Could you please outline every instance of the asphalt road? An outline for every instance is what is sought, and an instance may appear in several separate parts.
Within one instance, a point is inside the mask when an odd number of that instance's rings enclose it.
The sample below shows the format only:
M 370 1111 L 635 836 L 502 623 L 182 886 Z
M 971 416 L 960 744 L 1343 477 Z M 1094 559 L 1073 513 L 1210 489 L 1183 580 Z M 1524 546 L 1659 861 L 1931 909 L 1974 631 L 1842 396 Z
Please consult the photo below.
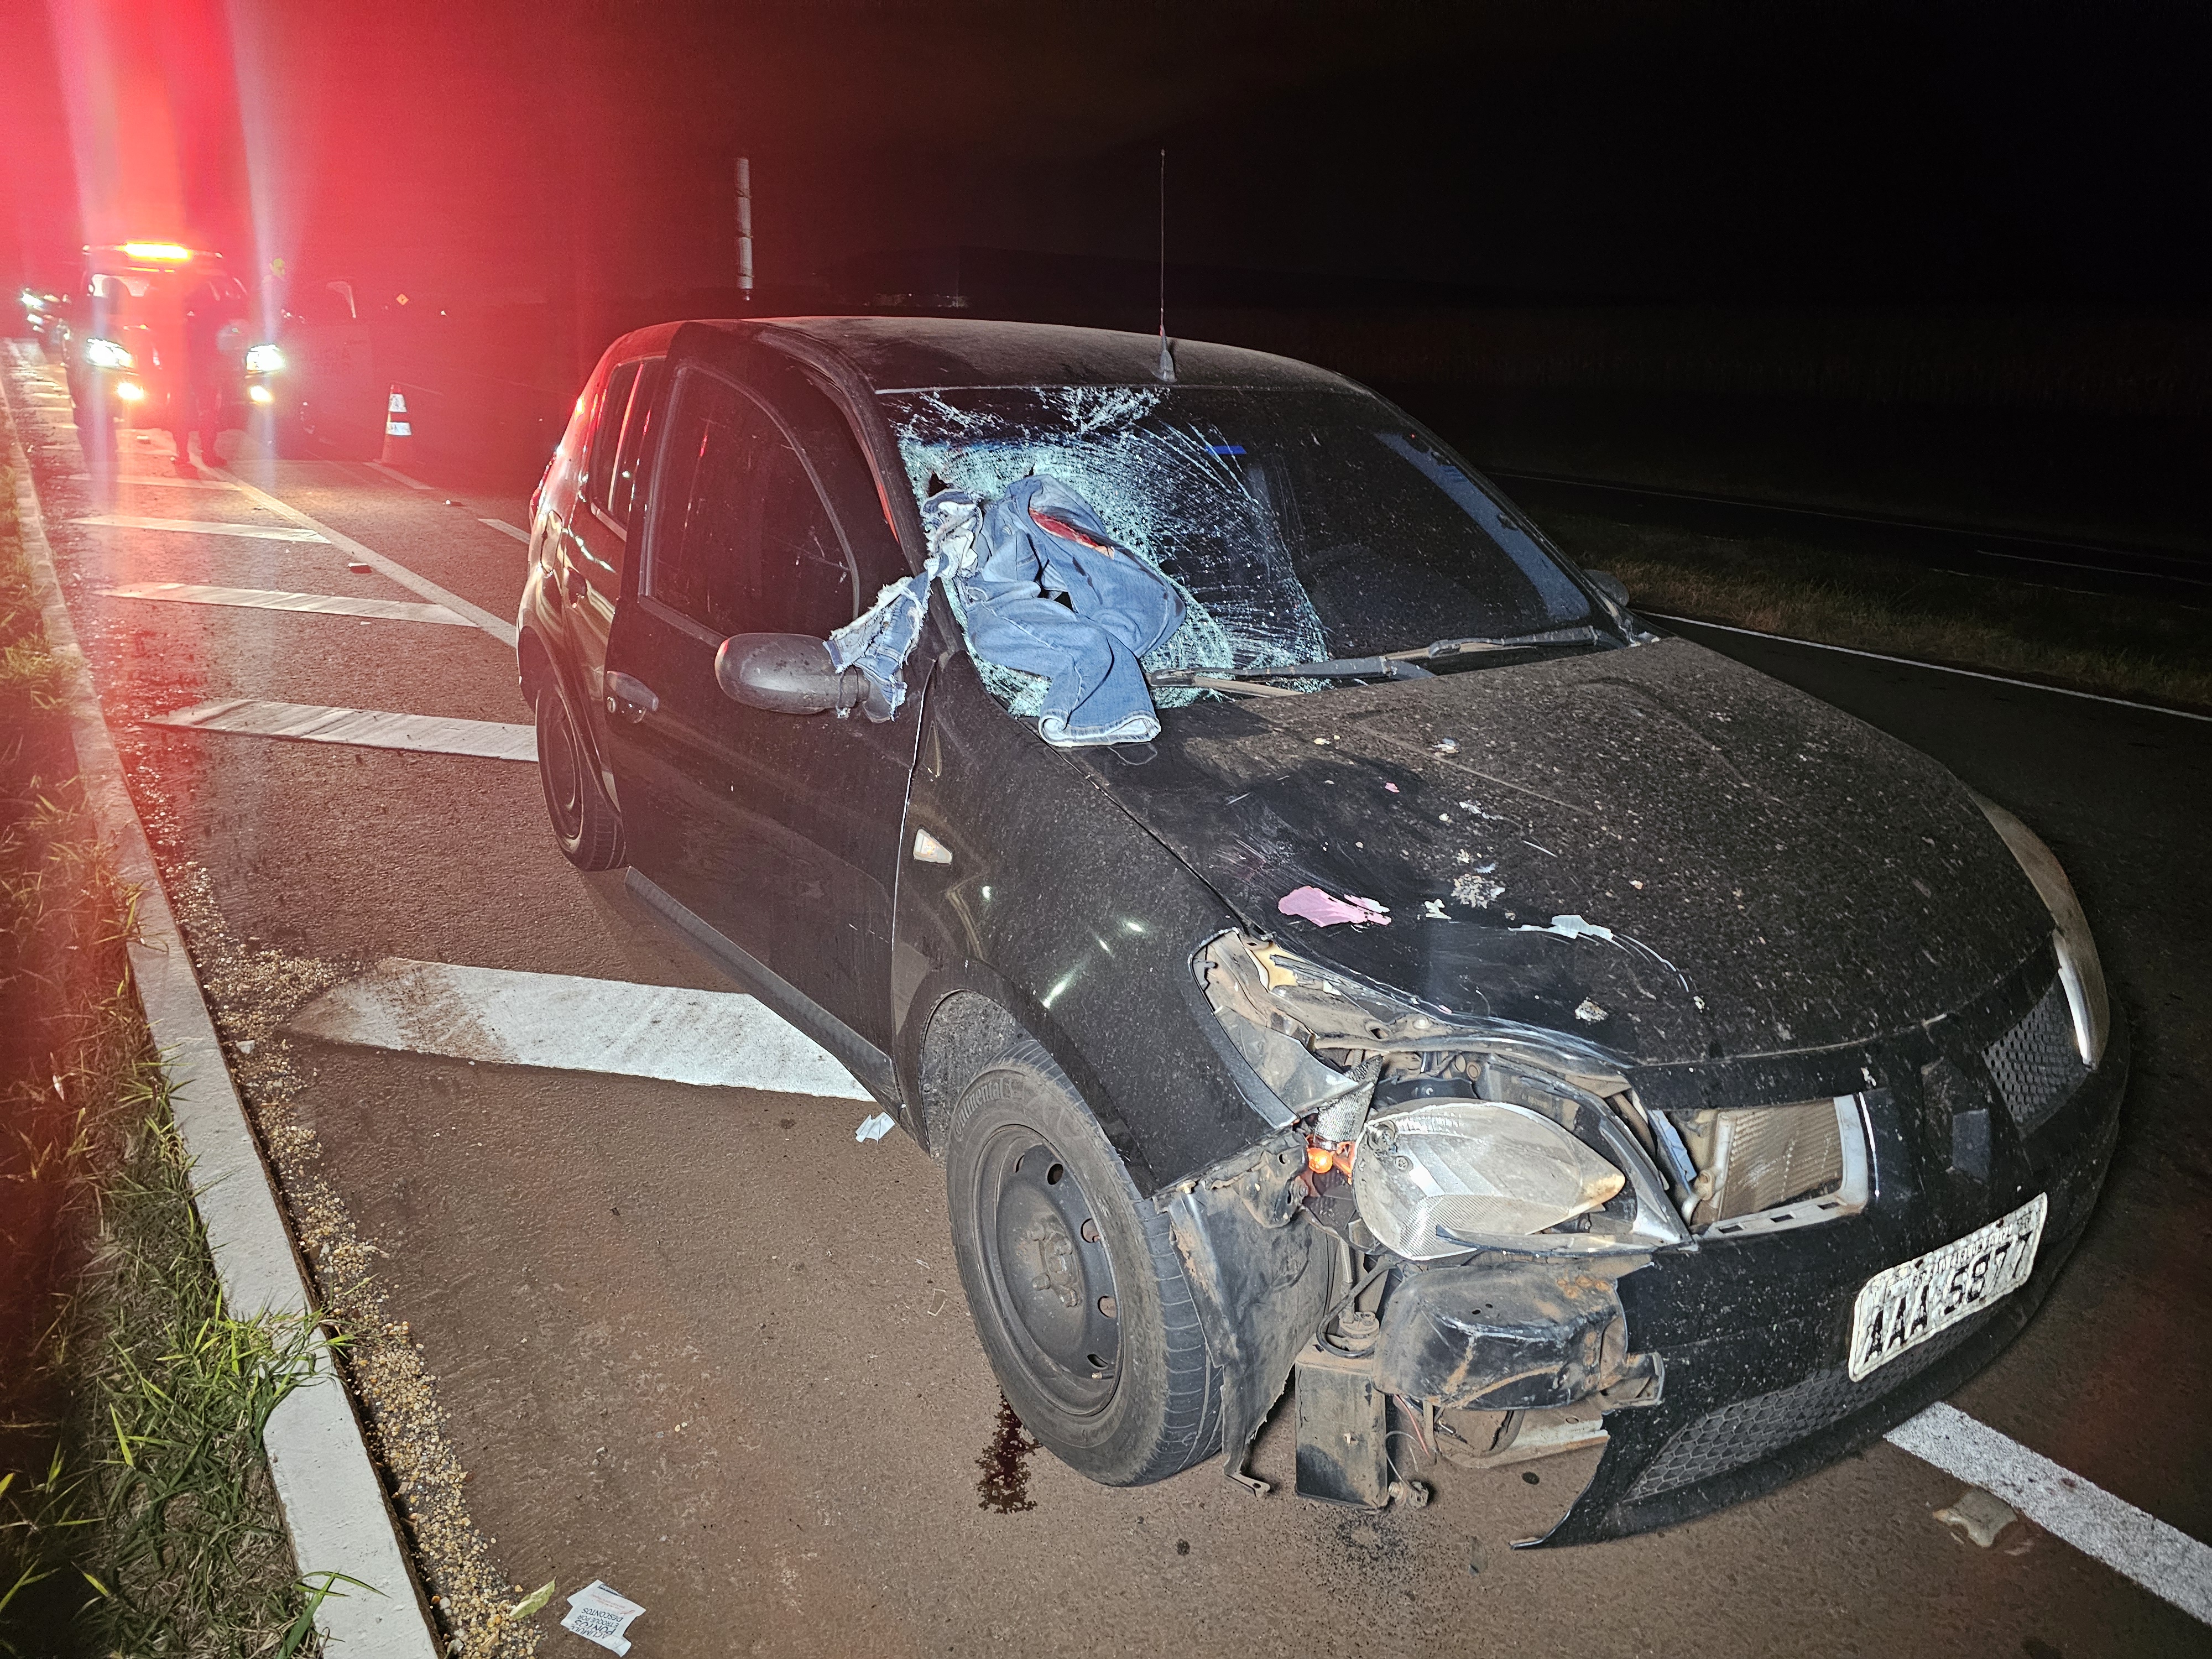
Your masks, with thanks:
M 433 1059 L 282 1037 L 281 1020 L 310 993 L 383 957 L 734 990 L 605 877 L 580 876 L 557 856 L 528 763 L 189 732 L 138 722 L 234 696 L 520 722 L 512 653 L 477 628 L 104 596 L 101 588 L 163 581 L 416 601 L 328 544 L 76 522 L 100 514 L 276 526 L 241 492 L 172 486 L 166 436 L 124 443 L 128 482 L 96 498 L 51 372 L 25 364 L 7 375 L 70 600 L 139 799 L 235 1051 L 326 1294 L 386 1316 L 356 1360 L 434 1592 L 465 1610 L 483 1586 L 605 1581 L 648 1610 L 630 1632 L 641 1659 L 708 1654 L 1109 1653 L 2105 1655 L 2205 1653 L 2212 1633 L 2144 1589 L 2028 1525 L 1984 1552 L 1931 1519 L 1960 1483 L 1886 1444 L 1768 1498 L 1673 1532 L 1574 1551 L 1512 1553 L 1570 1501 L 1587 1462 L 1480 1474 L 1445 1468 L 1429 1508 L 1374 1516 L 1242 1492 L 1210 1464 L 1154 1488 L 1109 1492 L 1003 1443 L 998 1393 L 967 1317 L 949 1251 L 940 1171 L 904 1138 L 855 1145 L 865 1103 L 771 1092 Z M 2075 875 L 2136 1036 L 2136 1073 L 2114 1172 L 2088 1239 L 2026 1337 L 1957 1397 L 1962 1408 L 2199 1540 L 2212 1539 L 2206 1234 L 2212 1171 L 2201 1080 L 2212 1067 L 2203 829 L 2212 798 L 2212 726 L 1717 633 L 1709 642 L 1918 744 L 2044 832 Z M 525 549 L 483 518 L 524 523 L 522 501 L 415 489 L 356 464 L 240 459 L 239 475 L 495 616 L 512 617 Z M 1261 1442 L 1258 1472 L 1286 1480 L 1290 1448 L 1279 1424 Z M 994 1465 L 1024 1489 L 1027 1508 L 983 1502 Z M 457 1502 L 429 1491 L 446 1450 L 466 1475 Z M 544 1615 L 540 1652 L 592 1653 Z

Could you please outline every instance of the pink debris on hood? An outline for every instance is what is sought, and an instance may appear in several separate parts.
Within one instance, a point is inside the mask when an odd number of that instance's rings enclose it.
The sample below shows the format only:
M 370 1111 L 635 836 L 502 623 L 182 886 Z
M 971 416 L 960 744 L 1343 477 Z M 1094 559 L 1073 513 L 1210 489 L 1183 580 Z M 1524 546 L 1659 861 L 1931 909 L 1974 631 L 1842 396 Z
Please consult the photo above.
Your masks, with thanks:
M 1388 926 L 1390 919 L 1386 908 L 1375 901 L 1351 895 L 1340 900 L 1314 886 L 1308 885 L 1292 890 L 1279 900 L 1277 908 L 1283 914 L 1304 919 L 1322 927 L 1343 923 L 1378 923 Z

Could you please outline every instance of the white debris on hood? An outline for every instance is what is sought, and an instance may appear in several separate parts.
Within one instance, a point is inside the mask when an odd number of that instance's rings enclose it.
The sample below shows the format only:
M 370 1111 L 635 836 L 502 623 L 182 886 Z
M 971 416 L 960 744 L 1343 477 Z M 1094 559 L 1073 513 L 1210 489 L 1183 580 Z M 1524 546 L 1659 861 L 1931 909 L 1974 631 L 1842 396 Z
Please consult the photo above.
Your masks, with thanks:
M 1676 965 L 1648 945 L 1629 935 L 1619 934 L 1610 928 L 1588 921 L 1579 915 L 1554 915 L 1547 927 L 1522 923 L 1515 931 L 1547 933 L 1571 939 L 1592 938 L 1641 953 L 1673 973 L 1686 991 L 1691 989 L 1687 980 Z
M 1617 944 L 1616 936 L 1610 928 L 1588 922 L 1579 915 L 1554 915 L 1547 927 L 1529 924 L 1521 925 L 1516 931 L 1548 932 L 1569 939 L 1589 937 Z
M 1590 999 L 1586 998 L 1573 1012 L 1577 1019 L 1591 1024 L 1599 1023 L 1608 1018 L 1607 1011 Z
M 1504 885 L 1486 873 L 1494 865 L 1473 873 L 1462 874 L 1455 879 L 1450 896 L 1454 901 L 1478 909 L 1490 908 L 1503 897 Z

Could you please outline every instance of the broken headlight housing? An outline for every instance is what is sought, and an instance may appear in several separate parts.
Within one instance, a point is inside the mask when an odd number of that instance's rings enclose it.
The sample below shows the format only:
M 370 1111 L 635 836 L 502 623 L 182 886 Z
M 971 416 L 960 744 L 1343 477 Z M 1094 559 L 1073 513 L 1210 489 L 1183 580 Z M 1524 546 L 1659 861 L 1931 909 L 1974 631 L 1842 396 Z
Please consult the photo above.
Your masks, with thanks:
M 2014 815 L 1977 793 L 1973 799 L 2008 848 L 2049 910 L 2054 924 L 2053 941 L 2060 979 L 2069 1006 L 2076 1050 L 2084 1065 L 2093 1068 L 2100 1062 L 2111 1031 L 2109 994 L 2096 948 L 2085 914 L 2062 866 L 2045 844 Z
M 1412 1260 L 1457 1254 L 1484 1246 L 1527 1246 L 1530 1237 L 1599 1209 L 1627 1185 L 1626 1175 L 1556 1121 L 1531 1109 L 1504 1102 L 1471 1100 L 1429 1103 L 1370 1119 L 1362 1133 L 1352 1174 L 1358 1214 L 1384 1248 Z
M 1557 1033 L 1498 1020 L 1462 1018 L 1293 955 L 1276 944 L 1226 932 L 1208 941 L 1193 959 L 1197 979 L 1225 1035 L 1270 1092 L 1261 1110 L 1277 1127 L 1305 1129 L 1316 1200 L 1344 1189 L 1370 1237 L 1352 1242 L 1419 1261 L 1499 1248 L 1540 1255 L 1645 1252 L 1689 1237 L 1662 1179 L 1632 1128 L 1627 1082 L 1604 1051 Z

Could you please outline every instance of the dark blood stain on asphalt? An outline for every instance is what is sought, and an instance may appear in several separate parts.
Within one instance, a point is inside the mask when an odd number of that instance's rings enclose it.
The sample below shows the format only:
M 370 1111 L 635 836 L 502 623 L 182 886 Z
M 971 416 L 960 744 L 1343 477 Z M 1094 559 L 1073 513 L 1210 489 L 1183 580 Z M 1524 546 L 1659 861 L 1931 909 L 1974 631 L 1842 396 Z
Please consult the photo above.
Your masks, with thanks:
M 976 1488 L 980 1495 L 979 1507 L 1006 1513 L 1030 1510 L 1036 1507 L 1027 1493 L 1027 1458 L 1038 1449 L 1039 1443 L 1026 1432 L 1013 1409 L 1002 1395 L 992 1442 L 975 1466 L 982 1472 Z

